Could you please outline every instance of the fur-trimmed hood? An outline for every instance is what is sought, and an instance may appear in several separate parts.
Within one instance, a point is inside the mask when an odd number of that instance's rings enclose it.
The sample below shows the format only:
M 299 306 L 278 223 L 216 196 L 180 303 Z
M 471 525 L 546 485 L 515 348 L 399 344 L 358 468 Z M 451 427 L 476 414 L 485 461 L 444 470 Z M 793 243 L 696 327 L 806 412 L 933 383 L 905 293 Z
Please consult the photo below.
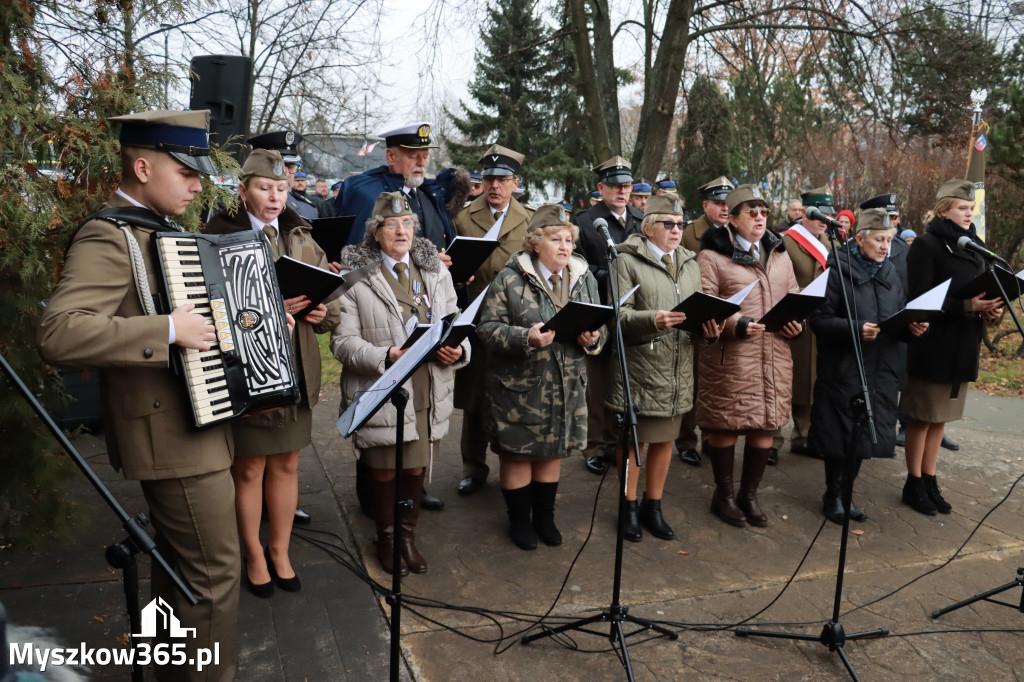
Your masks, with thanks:
M 355 270 L 371 264 L 383 262 L 382 252 L 376 243 L 362 242 L 364 243 L 346 246 L 342 251 L 340 257 L 340 262 L 344 270 Z M 415 237 L 410 250 L 410 257 L 412 261 L 419 269 L 434 273 L 439 272 L 443 266 L 433 243 L 427 239 L 420 237 Z

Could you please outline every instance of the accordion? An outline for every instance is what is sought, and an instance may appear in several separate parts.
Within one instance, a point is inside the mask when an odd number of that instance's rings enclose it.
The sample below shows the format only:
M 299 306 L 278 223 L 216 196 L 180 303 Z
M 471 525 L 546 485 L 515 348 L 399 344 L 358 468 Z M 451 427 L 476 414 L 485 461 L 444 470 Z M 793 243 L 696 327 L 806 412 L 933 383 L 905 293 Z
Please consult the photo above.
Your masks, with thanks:
M 195 304 L 193 312 L 201 315 L 215 328 L 217 340 L 207 352 L 180 347 L 172 356 L 176 372 L 184 378 L 196 428 L 206 427 L 238 416 L 248 411 L 293 404 L 299 399 L 299 387 L 283 302 L 276 278 L 273 255 L 263 235 L 248 231 L 232 234 L 210 235 L 181 232 L 158 232 L 152 235 L 161 290 L 156 299 L 161 312 L 170 313 L 174 308 L 187 303 Z

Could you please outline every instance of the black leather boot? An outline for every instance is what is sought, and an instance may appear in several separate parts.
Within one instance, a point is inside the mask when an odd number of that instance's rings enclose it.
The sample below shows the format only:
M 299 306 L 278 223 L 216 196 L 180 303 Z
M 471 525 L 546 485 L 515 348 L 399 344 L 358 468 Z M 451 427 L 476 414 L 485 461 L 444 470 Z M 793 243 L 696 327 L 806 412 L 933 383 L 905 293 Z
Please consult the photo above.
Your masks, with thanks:
M 415 531 L 421 506 L 424 478 L 424 472 L 417 475 L 411 474 L 407 471 L 403 471 L 403 492 L 413 503 L 412 508 L 404 510 L 399 525 L 401 529 L 401 543 L 402 557 L 411 572 L 419 574 L 427 572 L 428 568 L 426 561 L 415 546 Z
M 532 526 L 537 535 L 546 545 L 555 546 L 562 544 L 562 537 L 554 522 L 554 512 L 558 486 L 558 481 L 543 483 L 535 481 L 531 483 L 532 487 Z
M 844 518 L 844 512 L 842 501 L 843 468 L 846 464 L 841 460 L 829 457 L 824 460 L 825 470 L 826 490 L 823 497 L 823 513 L 829 521 L 842 525 Z
M 623 522 L 623 535 L 626 540 L 633 542 L 640 542 L 643 536 L 638 517 L 638 500 L 626 500 L 625 505 L 626 505 L 625 514 Z
M 734 446 L 726 447 L 718 447 L 707 444 L 704 449 L 705 453 L 711 461 L 714 479 L 716 485 L 711 502 L 711 511 L 726 523 L 738 527 L 744 527 L 748 524 L 744 513 L 737 505 L 734 496 L 733 476 L 734 464 Z
M 666 540 L 670 540 L 674 538 L 674 530 L 665 522 L 661 508 L 661 499 L 655 500 L 648 499 L 645 494 L 643 501 L 640 503 L 638 516 L 641 524 L 656 537 Z
M 532 493 L 531 484 L 525 486 L 517 489 L 502 489 L 503 495 L 505 499 L 510 526 L 509 535 L 518 548 L 525 550 L 536 550 L 538 539 L 531 522 Z
M 927 496 L 935 506 L 938 512 L 944 514 L 950 514 L 952 508 L 950 504 L 944 499 L 938 486 L 936 476 L 927 474 L 922 474 L 923 485 Z
M 371 500 L 373 505 L 372 514 L 375 520 L 378 538 L 377 549 L 377 558 L 383 570 L 391 575 L 394 571 L 393 556 L 395 537 L 394 502 L 394 481 L 378 481 L 370 475 L 367 469 L 368 488 L 372 494 Z M 398 569 L 403 577 L 408 574 L 408 567 L 403 558 Z
M 770 452 L 770 448 L 755 448 L 745 444 L 744 451 L 744 458 L 740 485 L 736 501 L 738 506 L 743 512 L 749 524 L 759 527 L 765 527 L 769 524 L 767 517 L 759 505 L 756 494 L 765 469 Z
M 861 522 L 865 521 L 868 517 L 863 511 L 859 509 L 853 501 L 851 492 L 851 499 L 849 511 L 849 516 L 852 521 Z M 852 474 L 853 483 L 855 483 L 860 471 L 863 460 L 859 459 L 855 462 Z
M 935 504 L 929 497 L 924 487 L 924 483 L 921 477 L 917 477 L 913 476 L 908 473 L 907 478 L 902 495 L 902 501 L 920 513 L 931 516 L 936 514 L 938 510 Z

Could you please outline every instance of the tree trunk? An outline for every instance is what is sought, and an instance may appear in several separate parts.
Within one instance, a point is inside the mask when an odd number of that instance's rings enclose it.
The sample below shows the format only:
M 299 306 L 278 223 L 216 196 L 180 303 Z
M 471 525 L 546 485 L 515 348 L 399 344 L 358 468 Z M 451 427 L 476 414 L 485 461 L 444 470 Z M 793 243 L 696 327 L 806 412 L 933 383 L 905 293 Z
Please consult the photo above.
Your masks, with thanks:
M 567 0 L 573 29 L 572 36 L 580 78 L 579 88 L 584 104 L 584 113 L 591 135 L 596 160 L 599 162 L 612 156 L 607 126 L 602 111 L 602 103 L 587 28 L 587 20 L 584 4 L 586 0 Z
M 621 129 L 617 91 L 618 85 L 614 62 L 614 48 L 611 30 L 611 21 L 608 4 L 608 0 L 591 0 L 593 22 L 595 67 L 598 89 L 600 93 L 601 107 L 600 112 L 604 119 L 608 135 L 610 153 L 606 156 L 598 155 L 597 161 L 601 162 L 613 155 L 620 155 L 622 151 L 621 140 Z
M 632 164 L 634 177 L 657 178 L 665 152 L 669 145 L 669 136 L 680 86 L 682 70 L 689 41 L 689 24 L 696 0 L 671 0 L 667 13 L 665 26 L 650 80 L 650 95 L 646 97 L 642 109 Z

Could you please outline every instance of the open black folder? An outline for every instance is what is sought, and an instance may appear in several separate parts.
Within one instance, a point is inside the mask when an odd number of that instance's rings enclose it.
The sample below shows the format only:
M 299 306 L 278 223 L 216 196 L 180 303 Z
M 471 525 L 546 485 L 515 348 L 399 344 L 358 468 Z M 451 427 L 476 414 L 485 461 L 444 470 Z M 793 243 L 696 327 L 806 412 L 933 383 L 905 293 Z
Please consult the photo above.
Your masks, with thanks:
M 464 311 L 456 317 L 454 312 L 443 319 L 452 318 L 450 326 L 443 338 L 442 346 L 455 348 L 475 329 L 477 319 L 482 302 L 487 292 L 486 288 Z M 400 348 L 404 350 L 412 346 L 431 326 L 430 324 L 418 324 L 410 329 L 408 338 Z
M 987 299 L 1002 298 L 1002 294 L 996 282 L 996 277 L 1010 299 L 1004 299 L 1007 304 L 1024 295 L 1024 280 L 1019 273 L 1015 275 L 999 265 L 994 265 L 992 270 L 987 270 L 957 291 L 955 295 L 961 298 L 972 298 L 984 292 Z
M 881 332 L 890 334 L 901 335 L 907 333 L 907 326 L 914 322 L 926 321 L 943 313 L 942 308 L 952 279 L 948 279 L 907 303 L 904 309 L 879 323 Z
M 312 228 L 311 235 L 314 240 L 326 254 L 329 262 L 338 262 L 340 258 L 340 252 L 347 243 L 355 221 L 355 216 L 340 216 L 336 217 L 317 218 L 311 221 Z
M 299 320 L 320 303 L 329 302 L 338 298 L 375 268 L 379 268 L 379 263 L 371 264 L 343 275 L 306 263 L 285 255 L 276 260 L 275 268 L 281 292 L 284 299 L 305 295 L 309 298 L 309 305 L 293 316 Z
M 702 326 L 707 321 L 713 319 L 719 322 L 729 317 L 739 310 L 742 302 L 760 280 L 756 280 L 749 285 L 729 298 L 724 299 L 699 291 L 692 294 L 672 309 L 675 312 L 682 312 L 687 315 L 687 319 L 674 327 L 696 334 L 702 333 Z
M 444 252 L 451 257 L 452 263 L 449 270 L 454 284 L 462 284 L 466 282 L 498 247 L 500 242 L 496 239 L 457 236 Z
M 803 320 L 824 302 L 829 272 L 827 268 L 823 273 L 816 278 L 801 291 L 794 293 L 788 293 L 757 322 L 765 325 L 765 332 L 777 332 L 789 322 Z
M 555 341 L 562 342 L 574 342 L 579 335 L 586 331 L 596 331 L 612 317 L 615 309 L 611 306 L 577 301 L 573 300 L 568 303 L 541 327 L 541 332 L 555 330 Z M 636 285 L 620 299 L 620 307 L 635 291 L 640 285 Z

